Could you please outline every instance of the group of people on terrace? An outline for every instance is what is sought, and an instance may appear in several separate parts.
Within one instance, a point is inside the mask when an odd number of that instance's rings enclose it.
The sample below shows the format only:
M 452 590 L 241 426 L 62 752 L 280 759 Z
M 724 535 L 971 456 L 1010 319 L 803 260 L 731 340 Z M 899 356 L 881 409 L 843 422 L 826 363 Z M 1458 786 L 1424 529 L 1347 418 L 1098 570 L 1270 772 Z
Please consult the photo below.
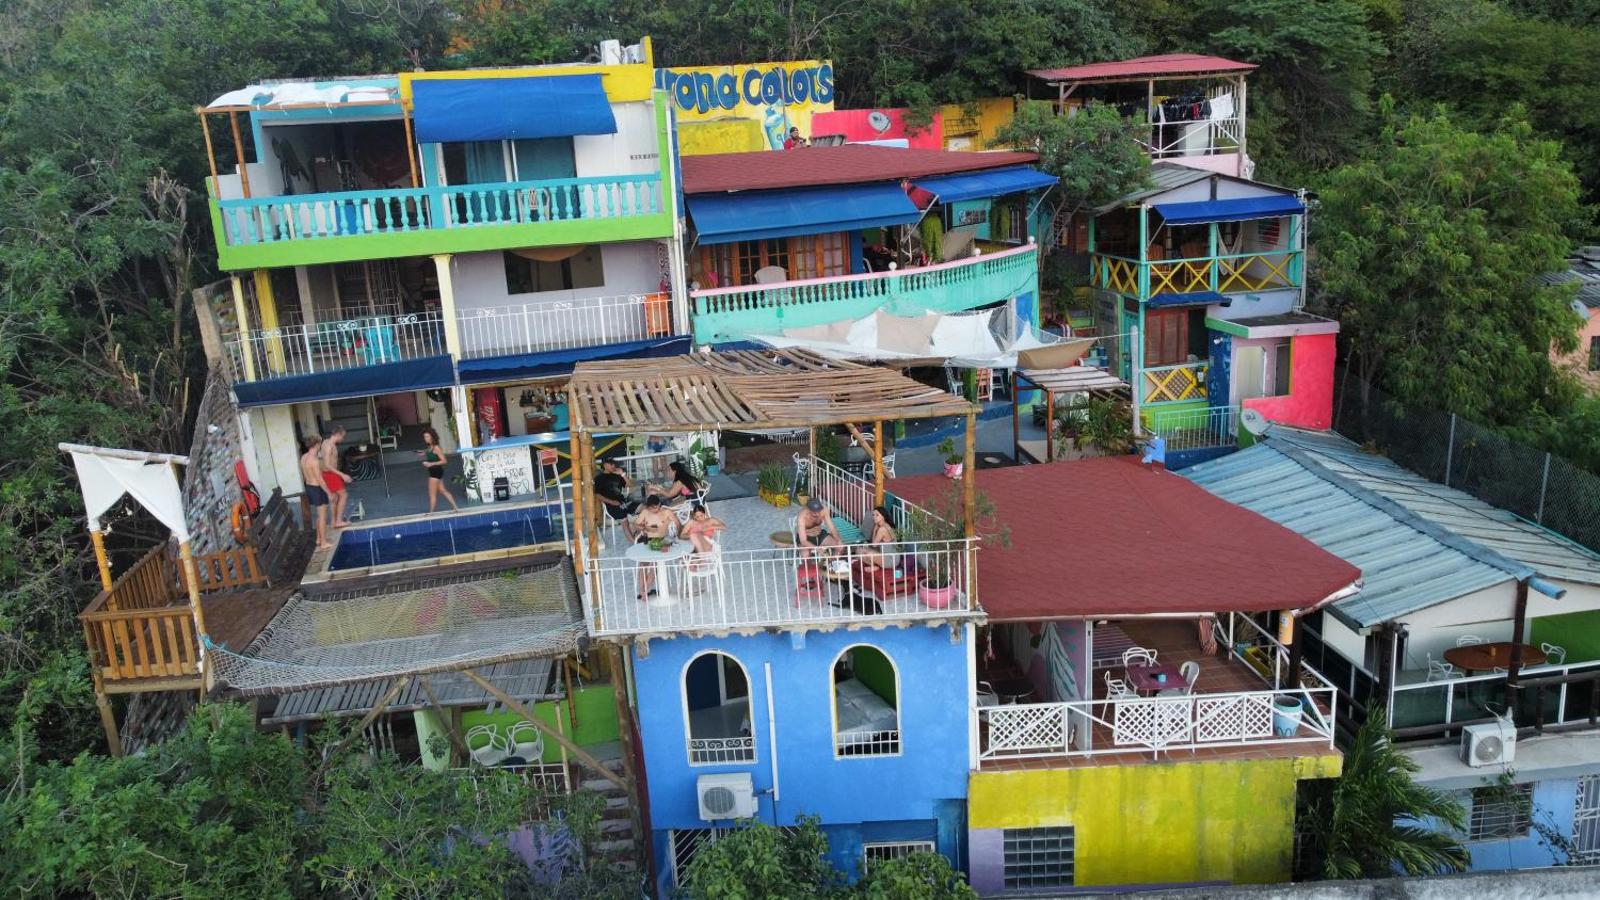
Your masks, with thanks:
M 329 539 L 329 530 L 350 526 L 347 511 L 350 484 L 356 479 L 352 473 L 344 469 L 340 446 L 347 433 L 343 426 L 335 425 L 324 435 L 310 435 L 303 439 L 299 464 L 304 484 L 304 498 L 312 509 L 316 522 L 316 550 L 331 550 L 335 546 Z M 429 426 L 421 431 L 424 449 L 416 451 L 427 474 L 428 513 L 433 513 L 442 496 L 454 510 L 459 510 L 459 505 L 444 481 L 448 454 L 440 445 L 437 432 Z

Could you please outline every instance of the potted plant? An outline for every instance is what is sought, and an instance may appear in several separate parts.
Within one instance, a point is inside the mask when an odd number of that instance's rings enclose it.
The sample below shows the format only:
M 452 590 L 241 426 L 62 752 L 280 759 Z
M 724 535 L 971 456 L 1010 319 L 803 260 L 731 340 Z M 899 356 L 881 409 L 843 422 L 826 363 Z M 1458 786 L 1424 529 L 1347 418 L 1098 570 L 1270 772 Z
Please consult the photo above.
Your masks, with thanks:
M 788 480 L 783 468 L 776 463 L 766 463 L 758 469 L 757 476 L 758 493 L 762 499 L 776 507 L 785 507 L 789 506 Z
M 944 473 L 946 477 L 954 479 L 962 477 L 964 466 L 963 457 L 955 452 L 955 445 L 952 438 L 947 437 L 937 445 L 937 450 L 944 459 Z
M 1058 459 L 1072 453 L 1079 456 L 1122 455 L 1134 452 L 1137 443 L 1133 434 L 1131 406 L 1125 402 L 1092 397 L 1083 402 L 1075 403 L 1059 410 L 1055 423 L 1057 440 L 1056 455 Z
M 923 509 L 913 509 L 902 540 L 920 542 L 954 542 L 965 538 L 965 508 L 964 493 L 959 485 L 952 484 L 949 489 L 931 498 Z M 921 573 L 918 583 L 918 598 L 925 606 L 938 609 L 947 608 L 959 594 L 955 576 L 955 560 L 958 554 L 953 543 L 935 550 L 918 553 L 918 563 Z M 1009 529 L 999 523 L 993 503 L 983 491 L 976 491 L 974 497 L 974 515 L 976 536 L 1002 547 L 1009 545 Z

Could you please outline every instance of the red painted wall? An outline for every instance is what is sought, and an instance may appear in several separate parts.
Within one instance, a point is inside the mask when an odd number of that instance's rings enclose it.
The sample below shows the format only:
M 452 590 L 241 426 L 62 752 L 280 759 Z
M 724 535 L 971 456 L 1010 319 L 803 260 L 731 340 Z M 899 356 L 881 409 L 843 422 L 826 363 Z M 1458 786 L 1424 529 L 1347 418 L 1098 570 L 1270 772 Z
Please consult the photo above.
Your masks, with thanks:
M 1248 399 L 1242 404 L 1246 408 L 1258 410 L 1270 421 L 1294 427 L 1321 430 L 1331 428 L 1334 366 L 1337 334 L 1317 334 L 1291 337 L 1291 367 L 1290 394 L 1285 396 Z
M 914 133 L 907 133 L 906 109 L 861 109 L 818 112 L 813 115 L 811 125 L 811 136 L 843 134 L 847 142 L 906 138 L 910 148 L 931 149 L 943 149 L 942 114 L 935 113 L 931 123 Z M 889 118 L 889 127 L 883 132 L 875 131 L 868 122 L 871 112 L 880 112 Z

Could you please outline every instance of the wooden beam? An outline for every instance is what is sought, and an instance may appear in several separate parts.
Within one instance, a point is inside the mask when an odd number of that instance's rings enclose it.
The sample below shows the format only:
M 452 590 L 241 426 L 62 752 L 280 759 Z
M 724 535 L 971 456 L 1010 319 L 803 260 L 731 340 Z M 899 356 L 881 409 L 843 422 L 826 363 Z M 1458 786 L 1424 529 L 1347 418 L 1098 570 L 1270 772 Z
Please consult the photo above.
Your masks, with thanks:
M 880 419 L 875 422 L 875 437 L 872 448 L 874 468 L 874 506 L 880 506 L 884 504 L 885 496 L 885 474 L 883 464 L 883 453 L 885 434 L 884 421 Z
M 613 644 L 609 647 L 608 657 L 614 702 L 619 724 L 619 742 L 624 779 L 636 788 L 630 791 L 630 817 L 635 839 L 635 849 L 641 861 L 647 859 L 649 847 L 644 830 L 643 807 L 637 794 L 638 775 L 635 769 L 636 754 L 634 720 L 625 680 L 625 661 L 620 648 Z
M 581 580 L 583 569 L 581 549 L 585 534 L 583 500 L 586 491 L 588 479 L 581 465 L 579 435 L 575 431 L 570 434 L 569 441 L 572 479 L 572 502 L 573 514 L 571 540 L 571 552 L 575 577 Z
M 114 757 L 121 757 L 124 751 L 120 738 L 120 734 L 108 696 L 101 688 L 97 676 L 95 690 L 95 699 L 107 741 L 109 754 Z
M 213 190 L 220 197 L 220 189 L 219 176 L 214 149 L 213 141 L 206 113 L 202 111 L 198 114 L 202 126 Z
M 354 740 L 355 736 L 365 729 L 380 715 L 384 712 L 410 680 L 410 676 L 401 676 L 392 683 L 389 689 L 359 722 L 353 730 L 338 741 L 324 756 L 321 768 L 325 768 Z
M 601 514 L 598 508 L 591 489 L 584 494 L 585 522 L 587 533 L 587 551 L 586 559 L 597 559 L 601 553 L 597 516 Z M 586 432 L 580 436 L 580 449 L 583 465 L 581 470 L 588 478 L 594 470 L 593 435 Z
M 460 733 L 457 727 L 457 722 L 452 713 L 440 704 L 432 688 L 431 679 L 426 676 L 418 676 L 419 684 L 433 709 L 444 721 L 451 744 L 463 761 L 471 759 L 470 751 L 467 747 L 464 738 Z
M 113 585 L 113 579 L 108 558 L 104 544 L 103 535 L 99 530 L 91 530 L 90 535 L 92 545 L 95 555 L 103 590 L 110 591 Z
M 1013 441 L 1013 459 L 1017 464 L 1021 464 L 1022 460 L 1020 448 L 1020 420 L 1019 397 L 1021 392 L 1019 388 L 1021 378 L 1019 371 L 1013 375 L 1012 390 L 1012 407 Z
M 977 415 L 975 411 L 967 414 L 964 456 L 963 481 L 964 533 L 969 539 L 976 536 L 975 506 L 976 502 L 976 443 Z
M 1518 686 L 1523 660 L 1522 648 L 1525 638 L 1529 586 L 1527 577 L 1517 581 L 1514 603 L 1512 644 L 1506 679 L 1506 709 L 1509 716 L 1516 708 Z
M 544 734 L 554 740 L 582 763 L 595 771 L 627 792 L 632 804 L 637 805 L 637 793 L 633 784 L 601 764 L 597 759 L 570 740 L 567 736 L 535 716 L 525 705 L 482 677 L 472 669 L 461 669 L 462 674 L 481 687 L 498 701 L 520 717 L 532 724 Z
M 1054 462 L 1054 413 L 1055 409 L 1054 398 L 1054 391 L 1047 389 L 1045 393 L 1045 403 L 1046 455 L 1045 463 Z
M 251 196 L 251 192 L 246 159 L 236 112 L 230 112 L 229 116 L 232 135 L 237 160 L 238 172 L 240 177 L 242 196 L 248 200 Z
M 417 149 L 414 142 L 412 117 L 409 110 L 403 109 L 403 120 L 405 132 L 406 149 L 412 188 L 419 188 L 420 184 L 417 159 Z

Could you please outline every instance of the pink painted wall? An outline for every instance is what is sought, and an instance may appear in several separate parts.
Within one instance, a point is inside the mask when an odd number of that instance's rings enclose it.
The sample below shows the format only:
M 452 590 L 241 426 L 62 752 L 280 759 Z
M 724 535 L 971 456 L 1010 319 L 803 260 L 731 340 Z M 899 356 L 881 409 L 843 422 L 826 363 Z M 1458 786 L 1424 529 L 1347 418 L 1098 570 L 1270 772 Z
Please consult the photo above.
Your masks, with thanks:
M 419 424 L 420 420 L 417 393 L 407 392 L 408 393 L 386 395 L 379 397 L 377 404 L 380 410 L 389 412 L 401 425 L 410 426 Z
M 1551 353 L 1555 362 L 1569 369 L 1584 383 L 1595 389 L 1600 389 L 1600 372 L 1588 370 L 1589 348 L 1591 340 L 1600 337 L 1600 310 L 1589 310 L 1587 318 L 1579 330 L 1579 340 L 1578 349 L 1572 354 L 1567 356 Z
M 1269 421 L 1295 427 L 1320 430 L 1331 428 L 1334 365 L 1336 352 L 1336 334 L 1317 334 L 1291 337 L 1291 365 L 1290 394 L 1285 396 L 1257 398 L 1244 401 L 1243 407 L 1261 412 Z
M 812 116 L 810 136 L 843 134 L 848 142 L 905 138 L 910 148 L 929 149 L 943 149 L 942 113 L 935 113 L 931 123 L 915 133 L 907 133 L 906 109 L 859 109 L 818 112 Z M 872 112 L 880 112 L 889 118 L 889 127 L 881 133 L 870 127 L 869 117 Z

